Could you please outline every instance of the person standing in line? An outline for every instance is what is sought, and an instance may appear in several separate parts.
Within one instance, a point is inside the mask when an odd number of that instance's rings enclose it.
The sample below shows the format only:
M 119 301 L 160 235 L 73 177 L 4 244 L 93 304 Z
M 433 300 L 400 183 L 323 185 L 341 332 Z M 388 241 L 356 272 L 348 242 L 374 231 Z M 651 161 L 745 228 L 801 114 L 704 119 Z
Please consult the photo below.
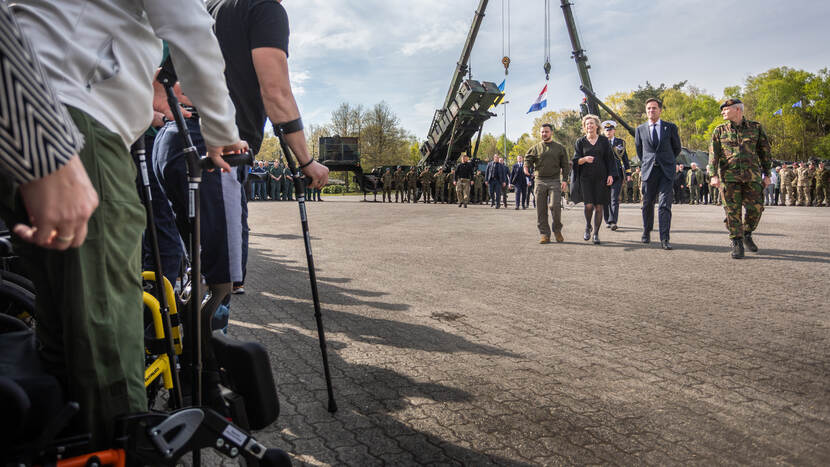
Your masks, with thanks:
M 432 197 L 432 192 L 431 190 L 432 186 L 433 176 L 430 171 L 429 167 L 425 167 L 423 171 L 421 172 L 420 177 L 423 199 L 424 204 L 429 204 Z
M 510 177 L 510 185 L 514 187 L 515 195 L 515 209 L 517 210 L 521 208 L 527 209 L 527 182 L 528 178 L 524 172 L 524 165 L 523 156 L 519 155 L 517 158 L 517 163 L 513 165 Z
M 541 141 L 530 148 L 525 156 L 525 164 L 523 170 L 526 176 L 534 176 L 534 198 L 537 216 L 537 227 L 541 237 L 539 243 L 544 244 L 550 243 L 551 229 L 555 237 L 556 242 L 563 243 L 561 215 L 562 205 L 562 192 L 566 187 L 566 181 L 570 173 L 570 163 L 564 146 L 552 139 L 553 126 L 549 123 L 543 123 L 540 130 Z M 552 226 L 549 222 L 548 212 L 552 221 Z
M 635 145 L 638 157 L 641 162 L 641 181 L 643 188 L 643 228 L 642 243 L 649 243 L 654 221 L 654 203 L 659 200 L 658 212 L 661 247 L 666 250 L 671 250 L 670 237 L 671 211 L 673 192 L 672 188 L 676 169 L 676 157 L 680 154 L 681 146 L 677 125 L 661 120 L 662 102 L 655 98 L 646 99 L 645 108 L 648 121 L 638 127 L 635 133 Z
M 640 167 L 636 167 L 636 168 L 632 174 L 632 199 L 634 203 L 640 203 L 641 199 L 641 176 Z
M 407 193 L 408 203 L 417 203 L 417 190 L 418 174 L 416 170 L 415 166 L 411 167 L 406 176 L 406 179 L 408 188 Z
M 828 196 L 830 191 L 830 180 L 827 179 L 830 177 L 830 170 L 827 169 L 825 164 L 822 160 L 819 164 L 815 174 L 815 178 L 817 189 L 816 202 L 816 206 L 826 206 L 830 205 L 830 197 Z
M 735 259 L 744 258 L 744 244 L 749 251 L 757 252 L 758 249 L 752 238 L 752 233 L 757 229 L 764 207 L 762 190 L 771 183 L 769 176 L 771 167 L 770 144 L 760 123 L 748 120 L 743 115 L 744 105 L 739 99 L 727 99 L 720 106 L 722 116 L 727 122 L 720 125 L 713 131 L 710 143 L 710 152 L 709 169 L 712 174 L 710 185 L 717 187 L 723 185 L 722 190 L 727 227 L 732 244 L 731 258 Z
M 774 182 L 775 183 L 773 205 L 778 207 L 781 197 L 781 188 L 782 182 L 780 172 L 780 167 L 775 167 L 774 170 L 775 175 Z
M 402 166 L 397 166 L 397 168 L 393 175 L 393 180 L 395 191 L 395 202 L 400 203 L 404 202 L 405 196 L 405 180 L 406 174 L 402 170 Z
M 606 137 L 598 133 L 600 122 L 596 115 L 589 114 L 582 118 L 582 124 L 585 135 L 576 141 L 573 161 L 575 182 L 579 185 L 579 193 L 572 193 L 572 199 L 584 202 L 584 213 L 586 221 L 586 228 L 584 236 L 585 242 L 592 238 L 593 244 L 601 244 L 598 235 L 602 219 L 602 210 L 604 205 L 610 202 L 610 187 L 613 183 L 614 164 L 611 145 Z M 593 230 L 590 224 L 593 217 Z
M 498 156 L 494 156 L 492 162 L 488 163 L 485 176 L 485 183 L 489 190 L 490 198 L 490 206 L 499 209 L 501 202 L 501 191 L 503 183 L 502 176 L 503 172 L 501 171 Z
M 382 202 L 385 203 L 388 197 L 388 202 L 391 203 L 391 192 L 393 183 L 392 178 L 391 168 L 386 168 L 381 178 L 382 188 Z
M 700 192 L 703 186 L 704 180 L 704 176 L 702 170 L 700 170 L 695 162 L 692 162 L 690 170 L 686 174 L 685 180 L 686 184 L 689 188 L 690 193 L 689 204 L 699 204 Z
M 484 174 L 480 170 L 476 170 L 474 177 L 472 202 L 475 204 L 482 204 L 484 197 L 484 186 L 485 188 Z
M 626 184 L 631 180 L 630 175 L 631 171 L 624 141 L 615 137 L 615 132 L 616 122 L 609 120 L 603 122 L 604 136 L 608 139 L 612 149 L 613 161 L 613 170 L 611 174 L 614 178 L 613 184 L 611 185 L 610 202 L 603 207 L 603 216 L 607 227 L 613 230 L 617 230 L 617 226 L 619 211 L 620 197 Z
M 502 173 L 502 180 L 504 181 L 502 185 L 502 197 L 503 205 L 506 209 L 507 205 L 508 194 L 509 170 L 505 164 L 505 160 L 503 157 L 499 157 L 499 162 L 500 166 L 499 169 Z

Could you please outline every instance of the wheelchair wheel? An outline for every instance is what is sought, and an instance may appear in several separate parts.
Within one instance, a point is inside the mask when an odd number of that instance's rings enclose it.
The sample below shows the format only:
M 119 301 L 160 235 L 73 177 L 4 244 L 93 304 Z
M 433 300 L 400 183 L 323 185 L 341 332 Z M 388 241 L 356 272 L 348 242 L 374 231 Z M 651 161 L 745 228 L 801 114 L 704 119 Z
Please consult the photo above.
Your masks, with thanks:
M 18 284 L 6 279 L 8 274 L 15 274 L 2 271 L 2 282 L 0 282 L 0 314 L 12 316 L 24 322 L 29 328 L 35 328 L 34 310 L 35 312 L 35 296 L 33 292 Z

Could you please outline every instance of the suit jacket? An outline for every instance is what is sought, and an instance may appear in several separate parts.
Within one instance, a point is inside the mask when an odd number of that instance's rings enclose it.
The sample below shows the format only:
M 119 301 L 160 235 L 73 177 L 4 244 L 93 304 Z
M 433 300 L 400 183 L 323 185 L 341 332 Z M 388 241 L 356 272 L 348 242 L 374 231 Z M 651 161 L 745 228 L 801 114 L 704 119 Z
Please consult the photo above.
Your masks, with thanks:
M 516 186 L 522 187 L 527 186 L 527 178 L 524 173 L 523 164 L 516 163 L 512 167 L 512 171 L 510 177 L 510 184 Z
M 674 180 L 676 168 L 676 157 L 681 153 L 681 143 L 677 126 L 670 122 L 660 120 L 660 141 L 656 148 L 653 143 L 647 122 L 637 128 L 635 134 L 635 143 L 637 154 L 641 161 L 641 173 L 643 181 L 649 180 L 653 167 L 657 166 L 669 180 Z
M 499 184 L 507 182 L 506 171 L 506 167 L 499 163 L 495 162 L 490 162 L 487 166 L 485 177 L 486 183 L 499 183 Z

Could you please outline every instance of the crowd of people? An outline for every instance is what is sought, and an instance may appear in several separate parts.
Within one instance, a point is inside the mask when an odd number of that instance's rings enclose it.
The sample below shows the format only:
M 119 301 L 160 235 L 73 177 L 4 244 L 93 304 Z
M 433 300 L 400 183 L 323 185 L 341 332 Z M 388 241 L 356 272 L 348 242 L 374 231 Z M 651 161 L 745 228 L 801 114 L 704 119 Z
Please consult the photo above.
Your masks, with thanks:
M 281 158 L 279 161 L 271 161 L 257 160 L 249 170 L 244 187 L 248 201 L 293 201 L 295 193 L 294 179 L 290 170 Z M 322 188 L 318 186 L 313 188 L 309 185 L 305 176 L 301 175 L 300 179 L 304 196 L 306 201 L 323 201 L 321 197 Z

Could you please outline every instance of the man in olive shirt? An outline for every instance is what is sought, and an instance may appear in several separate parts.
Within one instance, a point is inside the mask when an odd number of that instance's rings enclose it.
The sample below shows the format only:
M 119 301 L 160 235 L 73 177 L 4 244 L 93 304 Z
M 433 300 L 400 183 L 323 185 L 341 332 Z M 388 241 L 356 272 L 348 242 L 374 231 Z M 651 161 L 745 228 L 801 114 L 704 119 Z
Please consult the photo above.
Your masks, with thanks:
M 542 141 L 531 147 L 525 157 L 524 173 L 529 176 L 532 169 L 534 171 L 535 183 L 534 193 L 537 200 L 537 225 L 541 236 L 540 243 L 550 243 L 551 226 L 548 222 L 548 208 L 553 219 L 553 232 L 557 242 L 563 242 L 561 218 L 561 192 L 566 189 L 566 183 L 562 180 L 567 180 L 570 172 L 570 161 L 563 146 L 552 139 L 552 125 L 544 122 L 540 131 Z

